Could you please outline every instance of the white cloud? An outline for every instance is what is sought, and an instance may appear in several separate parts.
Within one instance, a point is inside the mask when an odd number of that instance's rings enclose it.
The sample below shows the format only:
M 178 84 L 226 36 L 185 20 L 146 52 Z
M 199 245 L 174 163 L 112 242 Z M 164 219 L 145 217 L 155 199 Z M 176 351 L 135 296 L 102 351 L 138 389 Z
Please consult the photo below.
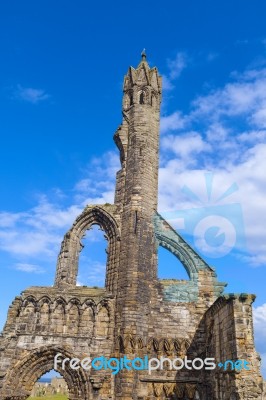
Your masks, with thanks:
M 46 198 L 42 198 L 38 205 L 34 207 L 24 220 L 27 225 L 37 228 L 47 227 L 58 228 L 63 228 L 71 225 L 72 223 L 82 210 L 82 207 L 76 205 L 72 205 L 63 209 L 56 205 L 49 202 Z
M 266 132 L 265 128 L 266 116 L 266 69 L 259 68 L 232 75 L 231 82 L 222 87 L 192 101 L 191 111 L 184 116 L 179 109 L 162 118 L 162 145 L 160 177 L 160 209 L 164 211 L 185 208 L 199 207 L 198 203 L 194 200 L 185 196 L 181 189 L 185 185 L 203 197 L 205 192 L 204 172 L 209 171 L 214 173 L 215 181 L 219 182 L 220 188 L 236 183 L 240 190 L 233 196 L 229 197 L 229 202 L 236 202 L 242 206 L 246 239 L 246 247 L 241 249 L 244 253 L 241 258 L 254 265 L 265 265 L 265 225 L 263 216 L 266 215 L 266 187 L 265 183 L 266 157 Z
M 230 134 L 231 130 L 223 125 L 221 122 L 215 122 L 211 124 L 210 125 L 206 131 L 206 135 L 209 142 L 213 143 L 218 142 L 224 146 L 228 144 L 229 144 L 229 142 L 228 138 Z
M 16 223 L 20 217 L 20 214 L 14 214 L 6 212 L 0 212 L 0 228 L 9 228 L 15 226 Z
M 168 73 L 162 75 L 163 81 L 163 82 L 162 86 L 164 91 L 170 91 L 174 89 L 175 85 L 175 80 L 177 80 L 180 76 L 182 72 L 187 66 L 188 59 L 187 55 L 183 52 L 178 52 L 175 57 L 175 58 L 167 60 Z
M 63 232 L 69 228 L 77 216 L 82 211 L 82 207 L 75 205 L 68 207 L 59 206 L 48 201 L 48 199 L 43 195 L 36 206 L 26 212 L 20 213 L 5 213 L 4 224 L 0 225 L 0 249 L 17 257 L 33 257 L 39 255 L 45 255 L 49 257 L 54 257 L 58 250 L 63 236 Z
M 174 89 L 174 85 L 171 81 L 170 78 L 163 74 L 162 77 L 162 86 L 164 91 L 169 91 Z
M 265 179 L 266 161 L 266 131 L 259 123 L 258 115 L 262 115 L 266 101 L 266 70 L 249 70 L 242 74 L 235 75 L 234 81 L 204 96 L 198 97 L 192 104 L 191 112 L 184 116 L 179 110 L 161 118 L 162 145 L 161 152 L 162 163 L 160 170 L 160 198 L 159 202 L 161 211 L 199 207 L 198 203 L 187 197 L 181 190 L 185 185 L 192 189 L 208 206 L 204 177 L 205 172 L 210 171 L 214 173 L 216 187 L 213 190 L 216 197 L 236 181 L 240 191 L 229 198 L 229 202 L 237 202 L 242 206 L 248 250 L 241 255 L 253 265 L 265 264 L 265 229 L 262 216 L 266 214 L 265 198 L 266 194 Z M 75 185 L 70 199 L 60 191 L 60 199 L 63 203 L 57 203 L 57 199 L 40 198 L 37 205 L 26 212 L 16 213 L 2 212 L 0 216 L 0 248 L 15 257 L 28 257 L 24 262 L 28 262 L 32 256 L 43 256 L 56 257 L 64 233 L 71 225 L 77 216 L 87 204 L 113 203 L 115 175 L 120 166 L 117 152 L 110 151 L 99 158 L 93 158 L 82 173 L 82 178 Z M 170 63 L 172 70 L 171 77 L 177 77 L 185 63 L 179 56 L 176 60 L 176 72 L 174 72 L 174 62 Z M 241 124 L 235 124 L 235 115 L 241 120 Z M 179 134 L 173 135 L 176 130 Z
M 30 273 L 42 273 L 45 271 L 39 266 L 34 264 L 22 263 L 16 263 L 14 267 L 15 267 L 15 269 L 23 272 Z
M 261 352 L 266 353 L 266 302 L 262 305 L 257 307 L 253 307 L 253 316 L 254 328 L 256 340 L 257 345 Z
M 0 231 L 0 249 L 12 255 L 17 257 L 24 256 L 33 257 L 39 255 L 54 256 L 56 252 L 59 247 L 59 244 L 62 239 L 61 235 L 49 232 L 49 230 L 34 230 L 24 225 L 18 225 L 11 231 Z
M 168 59 L 167 64 L 168 64 L 169 74 L 170 79 L 173 80 L 178 79 L 182 71 L 186 68 L 187 64 L 187 58 L 186 54 L 182 52 L 179 52 L 175 55 L 177 56 L 173 59 Z
M 83 172 L 84 177 L 74 186 L 72 193 L 72 198 L 67 198 L 60 189 L 60 197 L 57 190 L 49 200 L 48 196 L 38 196 L 38 205 L 26 211 L 15 213 L 10 213 L 4 212 L 0 213 L 0 249 L 8 254 L 15 259 L 23 260 L 23 265 L 33 265 L 32 261 L 39 259 L 46 260 L 47 257 L 55 262 L 60 248 L 60 244 L 66 231 L 71 227 L 77 217 L 83 210 L 87 204 L 98 204 L 113 203 L 114 199 L 114 189 L 115 173 L 120 167 L 119 160 L 117 154 L 113 152 L 108 152 L 101 158 L 93 158 Z M 97 241 L 98 237 L 94 230 L 87 232 L 87 236 L 92 240 Z M 71 204 L 67 206 L 66 201 Z M 58 197 L 60 201 L 58 204 Z
M 76 183 L 74 190 L 75 195 L 74 200 L 83 207 L 88 204 L 97 204 L 114 203 L 115 178 L 116 174 L 121 167 L 118 153 L 113 151 L 109 151 L 99 158 L 95 157 L 89 162 L 88 166 L 84 169 L 83 174 L 86 176 Z
M 253 315 L 254 329 L 255 343 L 257 351 L 259 352 L 262 360 L 261 365 L 262 374 L 265 376 L 266 374 L 266 302 L 262 305 L 257 307 L 253 307 Z
M 265 220 L 261 217 L 266 214 L 266 206 L 265 202 L 266 194 L 265 176 L 266 164 L 266 144 L 261 144 L 253 147 L 245 153 L 242 160 L 237 163 L 214 160 L 208 165 L 204 165 L 204 156 L 201 160 L 203 163 L 200 168 L 191 162 L 181 161 L 170 159 L 161 168 L 159 174 L 159 199 L 160 211 L 175 210 L 184 210 L 188 209 L 223 205 L 226 204 L 238 204 L 242 208 L 243 218 L 246 240 L 245 248 L 238 249 L 247 252 L 246 259 L 253 265 L 257 265 L 265 263 L 265 255 L 266 251 L 265 242 Z M 204 174 L 208 170 L 213 172 L 214 176 L 212 196 L 213 202 L 208 202 Z M 238 191 L 220 203 L 216 200 L 235 182 L 239 189 Z M 194 198 L 190 198 L 181 190 L 185 185 L 197 194 L 198 198 L 203 200 L 200 204 Z M 190 153 L 193 160 L 197 158 L 196 153 Z M 176 150 L 178 152 L 178 141 L 177 139 Z M 173 149 L 176 143 L 172 141 Z M 181 149 L 180 154 L 185 150 Z
M 160 129 L 161 133 L 163 133 L 171 131 L 179 130 L 184 128 L 186 123 L 185 119 L 179 111 L 177 111 L 167 116 L 163 116 L 161 119 L 160 125 Z
M 79 285 L 82 286 L 86 285 L 87 286 L 95 286 L 104 287 L 105 281 L 106 270 L 106 266 L 105 264 L 98 261 L 96 261 L 86 257 L 82 257 L 82 253 L 81 252 L 79 271 L 81 271 L 79 274 L 78 279 Z
M 186 159 L 194 154 L 210 151 L 211 147 L 208 143 L 204 142 L 200 134 L 196 132 L 189 132 L 182 135 L 168 135 L 162 138 L 161 145 L 162 143 L 162 149 L 164 150 L 173 152 L 177 157 L 181 158 Z M 190 161 L 194 160 L 192 158 Z
M 24 101 L 34 104 L 36 104 L 42 101 L 46 100 L 51 97 L 50 96 L 49 94 L 44 91 L 46 90 L 32 88 L 28 87 L 24 87 L 20 85 L 18 85 L 14 96 Z
M 89 285 L 104 286 L 105 281 L 106 269 L 106 265 L 97 261 L 92 261 L 89 265 L 88 273 L 87 277 L 89 284 Z
M 264 101 L 261 105 L 260 109 L 254 111 L 254 112 L 251 118 L 252 118 L 252 122 L 255 123 L 253 124 L 262 128 L 266 128 L 266 101 L 264 104 Z
M 266 130 L 249 130 L 251 131 L 244 132 L 238 135 L 238 137 L 237 137 L 240 142 L 245 142 L 249 144 L 255 143 L 264 142 L 266 141 Z
M 249 70 L 242 74 L 236 76 L 237 80 L 227 84 L 222 88 L 213 90 L 211 93 L 205 96 L 199 96 L 193 103 L 194 109 L 191 115 L 191 119 L 200 118 L 209 118 L 213 121 L 216 121 L 223 116 L 230 116 L 228 117 L 241 116 L 262 129 L 261 123 L 265 123 L 264 113 L 266 101 L 266 69 L 261 70 Z

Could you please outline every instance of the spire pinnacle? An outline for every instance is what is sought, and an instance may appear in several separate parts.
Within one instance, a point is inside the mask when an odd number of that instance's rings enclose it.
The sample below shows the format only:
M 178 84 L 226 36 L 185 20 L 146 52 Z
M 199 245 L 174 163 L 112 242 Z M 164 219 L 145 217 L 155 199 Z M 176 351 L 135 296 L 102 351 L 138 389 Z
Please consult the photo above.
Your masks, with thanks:
M 141 53 L 142 61 L 146 61 L 146 50 L 145 47 Z

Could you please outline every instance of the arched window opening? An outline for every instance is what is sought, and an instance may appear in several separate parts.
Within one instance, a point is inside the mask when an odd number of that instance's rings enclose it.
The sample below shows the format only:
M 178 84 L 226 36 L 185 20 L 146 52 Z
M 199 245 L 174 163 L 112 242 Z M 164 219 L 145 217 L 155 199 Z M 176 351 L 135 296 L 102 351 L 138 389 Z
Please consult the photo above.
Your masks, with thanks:
M 79 259 L 79 267 L 77 283 L 78 286 L 104 287 L 105 281 L 107 259 L 108 245 L 108 241 L 105 232 L 99 227 L 101 226 L 95 224 L 91 226 L 90 230 L 87 230 L 81 241 L 83 247 Z
M 177 257 L 168 250 L 162 246 L 159 246 L 158 253 L 158 278 L 161 279 L 171 279 L 186 280 L 190 280 L 190 278 L 185 268 L 181 262 L 179 261 Z
M 145 96 L 144 92 L 142 92 L 140 93 L 139 102 L 140 104 L 144 104 Z
M 131 93 L 130 98 L 130 106 L 134 105 L 133 104 L 133 96 Z
M 59 373 L 54 370 L 51 370 L 41 376 L 35 384 L 32 390 L 31 395 L 27 400 L 33 400 L 37 398 L 52 399 L 68 400 L 69 396 L 69 392 L 67 384 L 65 380 Z

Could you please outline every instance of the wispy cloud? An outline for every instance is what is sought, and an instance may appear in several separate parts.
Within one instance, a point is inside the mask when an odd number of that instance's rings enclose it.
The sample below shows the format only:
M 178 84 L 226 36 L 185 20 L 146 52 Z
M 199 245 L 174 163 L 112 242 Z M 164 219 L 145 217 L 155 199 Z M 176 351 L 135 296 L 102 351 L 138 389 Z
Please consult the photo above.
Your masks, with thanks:
M 50 98 L 51 97 L 45 90 L 28 87 L 24 87 L 20 85 L 17 85 L 17 89 L 15 90 L 14 97 L 21 100 L 34 104 L 37 104 Z
M 169 91 L 173 89 L 175 85 L 175 81 L 179 78 L 182 72 L 187 66 L 188 61 L 188 57 L 186 53 L 182 52 L 178 52 L 175 57 L 171 59 L 169 58 L 167 61 L 167 73 L 162 75 L 163 79 L 163 90 L 165 91 Z
M 113 203 L 114 199 L 115 177 L 117 172 L 120 168 L 120 163 L 118 153 L 114 151 L 109 151 L 101 157 L 93 157 L 83 172 L 84 177 L 75 184 L 73 191 L 75 195 L 74 199 L 76 203 L 81 204 L 81 206 L 85 206 L 87 204 L 97 203 L 101 204 L 108 203 Z
M 199 153 L 207 152 L 211 150 L 210 144 L 204 141 L 202 137 L 199 133 L 194 131 L 190 131 L 183 135 L 179 136 L 171 134 L 163 137 L 161 141 L 162 150 L 170 152 L 174 154 L 178 157 L 181 157 L 184 161 L 186 158 L 187 162 L 193 161 L 192 155 Z
M 161 125 L 161 133 L 165 133 L 166 132 L 180 130 L 186 127 L 186 120 L 185 118 L 180 111 L 175 111 L 175 112 L 169 115 L 165 116 L 164 115 L 161 119 L 160 127 Z
M 183 52 L 178 52 L 175 57 L 174 59 L 168 59 L 167 64 L 168 64 L 169 74 L 170 79 L 173 80 L 178 79 L 182 72 L 186 67 L 187 65 L 187 55 Z
M 14 214 L 6 212 L 0 212 L 0 228 L 9 228 L 15 226 L 16 223 L 20 217 L 20 214 Z
M 96 286 L 103 287 L 105 282 L 106 269 L 106 265 L 105 264 L 98 261 L 83 257 L 82 258 L 82 254 L 81 254 L 79 270 L 80 271 L 78 278 L 79 286 L 85 286 L 83 285 L 92 286 Z M 84 264 L 86 264 L 86 271 L 88 272 L 83 272 L 85 271 Z
M 256 307 L 253 308 L 253 319 L 254 323 L 255 339 L 256 347 L 259 352 L 260 352 L 262 360 L 262 371 L 265 376 L 266 372 L 266 303 L 263 304 L 263 305 Z
M 219 54 L 215 52 L 209 52 L 206 56 L 206 60 L 209 62 L 211 62 L 215 60 L 215 59 L 219 57 Z
M 227 84 L 222 88 L 214 90 L 206 96 L 200 96 L 193 102 L 194 110 L 191 116 L 195 118 L 209 117 L 212 121 L 216 121 L 224 117 L 234 117 L 241 116 L 246 122 L 261 128 L 265 123 L 266 91 L 266 69 L 263 68 L 259 69 L 251 69 L 246 71 L 242 74 L 239 74 L 234 81 Z
M 266 192 L 265 182 L 266 156 L 266 69 L 262 68 L 248 69 L 242 73 L 235 73 L 230 78 L 231 82 L 227 84 L 193 100 L 191 104 L 191 111 L 185 115 L 179 109 L 163 117 L 161 128 L 163 134 L 161 138 L 162 148 L 161 158 L 162 162 L 159 176 L 160 188 L 160 197 L 159 204 L 162 211 L 168 210 L 180 209 L 195 207 L 192 199 L 188 199 L 181 189 L 184 185 L 188 186 L 202 198 L 205 190 L 204 175 L 205 171 L 212 171 L 218 184 L 217 190 L 224 189 L 236 182 L 239 188 L 238 192 L 232 197 L 231 201 L 237 202 L 242 206 L 246 233 L 246 254 L 241 257 L 252 265 L 265 265 L 265 229 L 263 220 L 261 216 L 266 214 L 266 206 L 265 202 Z
M 50 196 L 46 195 L 38 196 L 37 204 L 32 208 L 26 211 L 13 213 L 4 212 L 0 213 L 0 250 L 6 253 L 15 260 L 15 269 L 35 265 L 36 260 L 45 260 L 49 259 L 55 261 L 60 248 L 60 244 L 66 231 L 70 228 L 76 218 L 83 210 L 87 204 L 98 204 L 113 203 L 114 199 L 114 191 L 115 173 L 119 167 L 119 159 L 117 153 L 113 152 L 108 152 L 101 158 L 93 158 L 82 172 L 83 178 L 75 184 L 69 196 L 63 193 L 59 189 L 60 196 L 58 196 L 58 191 L 54 191 Z M 86 234 L 92 241 L 98 241 L 97 231 L 90 231 Z M 70 205 L 66 205 L 67 201 Z
M 233 200 L 240 203 L 244 213 L 248 250 L 244 257 L 254 265 L 265 264 L 264 222 L 260 215 L 265 215 L 266 211 L 265 199 L 266 195 L 265 179 L 266 159 L 266 68 L 248 69 L 242 73 L 236 73 L 230 77 L 230 82 L 192 101 L 190 112 L 184 114 L 180 109 L 161 118 L 161 130 L 163 134 L 161 138 L 161 165 L 159 177 L 160 198 L 159 196 L 160 211 L 178 209 L 196 206 L 191 199 L 187 199 L 181 189 L 185 185 L 196 191 L 199 196 L 204 196 L 204 172 L 210 171 L 214 172 L 218 190 L 224 190 L 234 182 L 238 183 L 239 191 L 233 196 Z M 41 256 L 56 257 L 63 235 L 86 204 L 101 203 L 113 203 L 115 174 L 120 167 L 118 153 L 109 152 L 98 158 L 93 158 L 82 172 L 82 177 L 74 186 L 70 197 L 60 191 L 60 200 L 45 196 L 39 199 L 37 205 L 29 210 L 18 213 L 1 212 L 0 217 L 0 249 L 17 258 L 23 257 L 23 262 L 35 264 L 33 257 Z M 187 58 L 182 52 L 168 62 L 169 74 L 170 79 L 177 79 L 187 64 Z
M 16 270 L 28 273 L 38 273 L 36 274 L 42 273 L 44 272 L 43 268 L 42 268 L 39 266 L 34 264 L 22 263 L 16 263 L 14 267 Z

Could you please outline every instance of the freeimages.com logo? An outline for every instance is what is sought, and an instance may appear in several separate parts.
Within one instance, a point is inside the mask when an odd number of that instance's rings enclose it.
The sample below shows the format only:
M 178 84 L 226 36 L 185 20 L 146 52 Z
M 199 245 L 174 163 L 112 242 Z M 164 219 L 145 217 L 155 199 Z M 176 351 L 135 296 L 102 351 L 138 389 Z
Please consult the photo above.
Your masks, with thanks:
M 220 196 L 216 197 L 213 194 L 213 189 L 214 173 L 205 173 L 205 184 L 207 201 L 205 201 L 197 195 L 187 186 L 183 187 L 182 192 L 197 206 L 188 209 L 166 212 L 161 212 L 161 216 L 168 221 L 182 234 L 182 231 L 193 238 L 195 247 L 202 255 L 212 258 L 220 258 L 225 256 L 233 250 L 237 248 L 243 249 L 245 245 L 245 241 L 243 217 L 241 204 L 230 202 L 230 196 L 238 190 L 238 186 L 235 182 L 227 188 Z

